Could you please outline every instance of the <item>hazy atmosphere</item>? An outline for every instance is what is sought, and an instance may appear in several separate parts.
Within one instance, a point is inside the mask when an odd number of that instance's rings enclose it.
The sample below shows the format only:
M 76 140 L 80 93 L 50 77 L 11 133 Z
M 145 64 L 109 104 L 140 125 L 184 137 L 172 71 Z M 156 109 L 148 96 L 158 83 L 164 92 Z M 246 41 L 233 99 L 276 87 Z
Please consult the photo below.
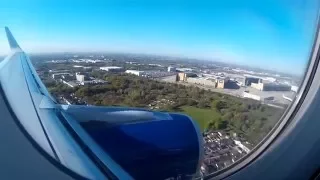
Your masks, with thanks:
M 93 0 L 89 2 L 71 1 L 13 1 L 1 2 L 0 13 L 0 26 L 8 26 L 14 32 L 22 47 L 28 52 L 101 52 L 123 52 L 168 55 L 206 59 L 265 68 L 296 74 L 302 74 L 307 61 L 312 41 L 317 1 L 311 0 L 277 1 L 279 0 L 255 1 L 248 0 L 242 1 L 233 0 L 221 1 L 196 1 L 192 0 L 184 1 L 104 1 Z M 6 54 L 8 50 L 4 34 L 0 36 L 0 54 Z

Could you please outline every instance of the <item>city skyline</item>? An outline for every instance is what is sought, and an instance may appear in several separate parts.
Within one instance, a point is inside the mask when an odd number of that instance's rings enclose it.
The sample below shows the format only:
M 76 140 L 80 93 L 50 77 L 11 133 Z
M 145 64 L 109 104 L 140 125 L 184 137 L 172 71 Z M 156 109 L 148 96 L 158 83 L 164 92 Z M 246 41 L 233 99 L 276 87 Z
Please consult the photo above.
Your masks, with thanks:
M 307 63 L 309 51 L 311 50 L 317 7 L 317 2 L 313 0 L 304 1 L 296 0 L 289 3 L 272 0 L 263 3 L 251 1 L 238 2 L 229 0 L 221 2 L 197 1 L 163 1 L 159 2 L 135 1 L 106 1 L 94 1 L 85 3 L 72 1 L 66 2 L 59 1 L 51 2 L 30 1 L 8 2 L 0 8 L 0 20 L 4 23 L 0 26 L 8 26 L 15 34 L 24 50 L 29 53 L 44 52 L 120 52 L 152 54 L 185 57 L 210 60 L 251 66 L 293 74 L 302 74 Z M 4 33 L 0 37 L 0 54 L 5 55 L 8 51 Z

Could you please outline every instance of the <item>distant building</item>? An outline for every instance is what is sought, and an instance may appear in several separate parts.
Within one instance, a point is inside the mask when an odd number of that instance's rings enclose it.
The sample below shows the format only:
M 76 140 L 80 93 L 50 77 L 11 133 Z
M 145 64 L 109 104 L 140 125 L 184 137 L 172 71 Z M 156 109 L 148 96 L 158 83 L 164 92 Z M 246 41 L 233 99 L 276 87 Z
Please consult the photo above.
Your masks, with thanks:
M 215 80 L 216 85 L 215 88 L 224 89 L 238 89 L 239 87 L 239 86 L 236 81 L 232 80 L 228 77 L 217 77 Z
M 190 68 L 176 68 L 176 71 L 183 72 L 193 72 L 194 70 Z
M 55 80 L 62 82 L 62 80 L 66 81 L 70 81 L 74 80 L 74 76 L 72 74 L 68 73 L 54 73 L 56 74 L 52 74 L 52 78 Z
M 102 70 L 110 72 L 122 72 L 125 70 L 121 67 L 113 66 L 109 66 L 107 67 L 100 67 L 100 70 Z
M 98 60 L 97 58 L 97 60 L 87 59 L 73 59 L 72 61 L 75 63 L 95 63 L 102 62 L 102 60 Z
M 84 85 L 93 84 L 99 84 L 97 83 L 93 80 L 89 80 L 91 81 L 84 81 L 80 82 L 80 85 Z
M 88 66 L 75 65 L 72 67 L 77 68 L 90 69 L 92 69 L 92 67 Z
M 216 85 L 215 81 L 213 79 L 203 78 L 187 78 L 187 82 L 189 83 L 201 85 L 215 87 Z
M 53 75 L 52 73 L 52 78 L 55 79 L 64 78 L 66 76 L 73 76 L 69 73 L 54 73 Z
M 263 88 L 264 84 L 263 84 L 261 79 L 258 79 L 258 82 L 252 82 L 251 81 L 250 86 L 261 91 L 263 91 L 264 86 Z
M 168 72 L 176 72 L 176 68 L 171 66 L 168 67 Z
M 246 76 L 244 80 L 245 80 L 244 84 L 246 85 L 244 86 L 251 86 L 252 83 L 258 83 L 260 79 L 261 78 Z
M 252 87 L 261 91 L 291 91 L 291 86 L 290 86 L 286 84 L 277 83 L 271 82 L 267 82 L 263 81 L 260 79 L 258 83 L 251 83 L 251 87 Z
M 264 83 L 263 87 L 263 91 L 291 91 L 291 86 L 287 85 L 288 84 L 274 83 Z
M 189 72 L 185 72 L 187 78 L 190 77 L 197 77 L 199 76 L 195 73 Z
M 95 84 L 102 83 L 100 82 L 96 82 L 99 81 L 94 78 L 90 77 L 89 77 L 87 73 L 82 73 L 78 72 L 77 74 L 76 72 L 76 79 L 78 84 L 80 85 Z
M 145 75 L 145 72 L 144 71 L 134 70 L 126 70 L 125 73 L 132 74 L 137 76 L 141 76 Z
M 186 73 L 181 72 L 177 74 L 176 77 L 176 81 L 181 81 L 186 82 L 187 81 L 187 77 Z
M 187 73 L 185 72 L 179 72 L 176 76 L 176 81 L 182 81 L 186 82 L 189 77 L 193 78 L 198 77 L 197 74 L 188 72 Z
M 272 82 L 276 82 L 277 80 L 276 78 L 272 77 L 258 76 L 245 74 L 244 77 L 245 77 L 244 81 L 245 80 L 244 82 L 245 86 L 251 86 L 251 83 L 258 83 L 260 81 Z
M 163 65 L 159 64 L 149 64 L 147 65 L 152 66 L 163 67 Z
M 191 73 L 179 72 L 176 76 L 176 81 L 188 82 L 189 83 L 201 85 L 210 86 L 216 88 L 222 89 L 226 88 L 231 89 L 235 89 L 239 88 L 239 87 L 235 81 L 230 80 L 230 78 L 226 77 L 198 77 L 197 74 L 193 73 Z
M 223 89 L 225 88 L 225 82 L 228 80 L 224 79 L 216 79 L 216 88 Z
M 295 85 L 291 86 L 291 91 L 296 92 L 297 94 L 299 87 L 297 86 L 293 86 Z
M 80 73 L 76 73 L 76 80 L 80 82 L 80 83 L 85 81 L 85 75 Z
M 127 61 L 126 64 L 137 64 L 137 62 L 129 61 Z

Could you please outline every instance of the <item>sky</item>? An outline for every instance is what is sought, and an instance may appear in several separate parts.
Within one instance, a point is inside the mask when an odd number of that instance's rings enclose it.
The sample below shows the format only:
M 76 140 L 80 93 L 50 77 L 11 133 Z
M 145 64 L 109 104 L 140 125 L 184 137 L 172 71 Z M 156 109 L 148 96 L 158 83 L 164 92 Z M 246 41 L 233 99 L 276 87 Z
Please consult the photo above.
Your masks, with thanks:
M 308 61 L 313 41 L 319 4 L 319 0 L 171 0 L 138 0 L 134 1 L 114 0 L 91 0 L 86 2 L 62 0 L 14 0 L 6 1 L 2 0 L 0 8 L 0 28 L 8 26 L 21 46 L 27 53 L 48 52 L 119 52 L 152 54 L 198 58 L 252 66 L 294 74 L 303 74 Z M 0 55 L 6 55 L 9 51 L 4 31 L 0 33 Z

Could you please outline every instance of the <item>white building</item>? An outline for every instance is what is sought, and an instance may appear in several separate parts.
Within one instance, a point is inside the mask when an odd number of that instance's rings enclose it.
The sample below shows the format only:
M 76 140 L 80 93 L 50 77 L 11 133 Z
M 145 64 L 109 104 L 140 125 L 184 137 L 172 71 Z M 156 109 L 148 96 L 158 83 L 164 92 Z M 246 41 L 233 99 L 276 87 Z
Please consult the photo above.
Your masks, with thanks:
M 118 72 L 123 71 L 123 68 L 122 67 L 114 66 L 109 66 L 105 67 L 100 67 L 100 70 L 102 70 L 110 72 Z
M 93 69 L 92 68 L 91 66 L 83 66 L 79 65 L 75 65 L 72 67 L 77 68 L 89 69 Z
M 137 62 L 129 61 L 127 61 L 126 64 L 137 64 Z
M 102 60 L 95 60 L 89 59 L 85 61 L 87 62 L 85 63 L 93 63 L 102 62 Z
M 83 68 L 85 66 L 77 65 L 72 66 L 75 68 Z
M 186 72 L 193 72 L 193 69 L 191 68 L 176 68 L 177 71 Z
M 93 63 L 102 62 L 102 60 L 98 60 L 97 58 L 97 60 L 89 59 L 73 59 L 72 61 L 76 63 Z
M 253 78 L 255 78 L 260 79 L 264 81 L 275 82 L 277 81 L 277 79 L 273 77 L 269 77 L 259 76 L 254 75 L 244 74 L 244 77 Z
M 76 80 L 80 82 L 80 83 L 85 81 L 85 75 L 84 74 L 76 73 Z
M 163 67 L 161 64 L 147 64 L 150 66 L 154 66 Z
M 291 91 L 296 92 L 297 94 L 299 87 L 297 86 L 292 85 L 291 87 Z
M 145 75 L 145 72 L 144 71 L 132 70 L 126 70 L 125 73 L 132 74 L 137 75 L 135 76 L 140 76 Z

